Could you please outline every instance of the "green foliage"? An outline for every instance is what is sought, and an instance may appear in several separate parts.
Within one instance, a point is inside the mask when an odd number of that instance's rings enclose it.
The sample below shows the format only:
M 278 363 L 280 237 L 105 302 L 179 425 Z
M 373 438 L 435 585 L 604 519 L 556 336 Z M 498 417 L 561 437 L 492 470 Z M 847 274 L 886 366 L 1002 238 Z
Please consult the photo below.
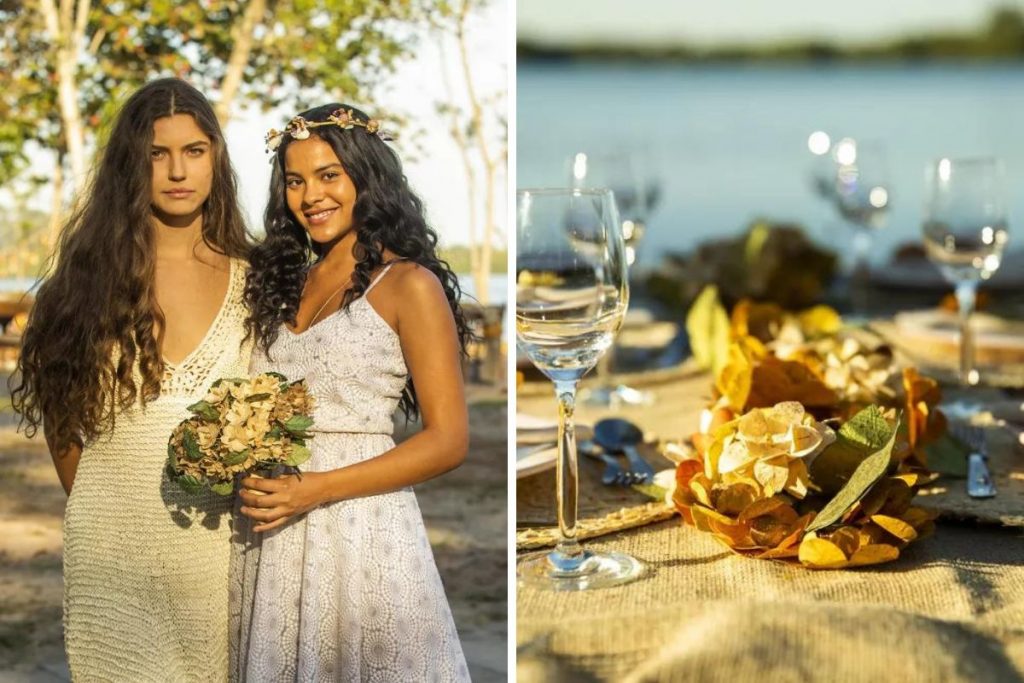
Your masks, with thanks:
M 251 102 L 265 110 L 284 105 L 290 110 L 334 99 L 356 102 L 412 47 L 406 24 L 426 22 L 435 10 L 430 0 L 268 0 L 263 15 L 259 18 L 236 102 Z M 76 76 L 78 102 L 87 134 L 87 144 L 103 140 L 105 130 L 125 96 L 154 77 L 173 75 L 183 77 L 217 100 L 248 3 L 231 0 L 120 0 L 91 4 Z M 0 4 L 0 61 L 9 66 L 5 86 L 0 92 L 0 186 L 8 182 L 27 166 L 30 141 L 55 152 L 67 149 L 57 99 L 56 57 L 59 46 L 47 32 L 40 3 L 9 1 Z
M 918 34 L 908 35 L 891 41 L 862 44 L 822 43 L 818 40 L 785 42 L 765 45 L 729 45 L 708 48 L 691 44 L 656 44 L 618 45 L 591 43 L 566 46 L 532 41 L 528 38 L 519 38 L 516 57 L 520 60 L 604 60 L 702 62 L 795 62 L 927 60 L 955 59 L 960 60 L 999 60 L 1024 58 L 1024 14 L 1016 6 L 994 9 L 985 27 L 973 31 Z

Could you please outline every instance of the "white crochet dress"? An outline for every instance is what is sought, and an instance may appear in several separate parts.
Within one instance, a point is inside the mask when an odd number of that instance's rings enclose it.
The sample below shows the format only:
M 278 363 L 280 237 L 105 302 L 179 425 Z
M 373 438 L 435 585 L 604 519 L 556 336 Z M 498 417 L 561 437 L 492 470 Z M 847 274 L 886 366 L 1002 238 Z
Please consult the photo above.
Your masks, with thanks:
M 200 399 L 215 378 L 245 375 L 251 356 L 251 343 L 243 345 L 245 263 L 232 260 L 228 291 L 219 313 L 200 345 L 184 361 L 167 367 L 158 399 L 119 414 L 113 430 L 84 449 L 66 509 L 64 528 L 64 612 L 66 649 L 73 680 L 84 682 L 153 683 L 227 680 L 228 643 L 227 588 L 230 547 L 230 499 L 211 494 L 190 495 L 168 481 L 165 471 L 168 438 L 174 426 L 189 415 L 186 406 Z
M 232 681 L 252 683 L 394 681 L 469 681 L 468 671 L 414 493 L 408 488 L 396 492 L 347 500 L 317 508 L 279 528 L 262 534 L 244 533 L 233 546 L 231 578 Z M 300 335 L 283 328 L 268 360 L 259 350 L 253 356 L 252 373 L 275 370 L 294 380 L 304 377 L 316 401 L 310 459 L 301 469 L 326 472 L 377 456 L 392 448 L 392 418 L 408 375 L 398 337 L 363 296 Z M 387 273 L 383 271 L 367 292 Z

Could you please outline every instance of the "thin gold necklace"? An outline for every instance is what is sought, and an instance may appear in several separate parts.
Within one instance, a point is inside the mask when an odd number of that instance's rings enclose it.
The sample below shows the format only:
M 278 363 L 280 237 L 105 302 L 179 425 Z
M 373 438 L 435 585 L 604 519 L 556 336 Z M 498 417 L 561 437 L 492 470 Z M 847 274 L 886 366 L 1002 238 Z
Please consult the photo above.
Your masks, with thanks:
M 352 282 L 352 276 L 350 275 L 337 290 L 334 291 L 321 305 L 311 320 L 307 328 L 308 329 L 315 325 L 318 321 L 320 315 L 328 304 Z

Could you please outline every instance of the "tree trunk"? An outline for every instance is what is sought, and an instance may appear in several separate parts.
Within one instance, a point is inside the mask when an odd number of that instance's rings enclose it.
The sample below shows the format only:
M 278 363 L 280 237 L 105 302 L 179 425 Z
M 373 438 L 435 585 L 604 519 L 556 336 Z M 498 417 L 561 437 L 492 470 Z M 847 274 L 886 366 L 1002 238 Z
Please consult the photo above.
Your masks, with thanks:
M 234 41 L 232 50 L 221 86 L 221 96 L 215 107 L 215 112 L 222 127 L 226 127 L 230 117 L 231 108 L 238 91 L 252 48 L 255 29 L 263 17 L 266 9 L 266 0 L 250 0 L 241 19 L 232 32 Z
M 90 0 L 78 0 L 77 6 L 73 9 L 72 0 L 61 0 L 60 13 L 52 0 L 41 0 L 39 7 L 52 43 L 56 48 L 56 62 L 55 75 L 57 80 L 58 100 L 66 151 L 70 165 L 70 183 L 76 193 L 84 185 L 86 178 L 86 157 L 83 127 L 79 105 L 79 90 L 77 82 L 77 64 L 90 6 Z
M 476 172 L 470 154 L 470 142 L 466 137 L 455 101 L 454 93 L 446 66 L 448 62 L 447 53 L 444 46 L 445 36 L 441 35 L 438 43 L 441 55 L 441 65 L 440 73 L 442 82 L 449 105 L 448 111 L 451 121 L 451 134 L 459 150 L 466 178 L 466 185 L 469 214 L 469 240 L 470 274 L 478 294 L 477 299 L 486 305 L 487 292 L 480 287 L 481 283 L 477 276 L 480 271 L 480 253 L 477 233 L 478 225 L 478 211 L 477 202 L 478 196 Z M 479 298 L 482 291 L 484 298 Z
M 53 175 L 51 209 L 49 221 L 47 251 L 51 250 L 58 244 L 63 218 L 63 170 L 64 156 L 63 152 L 58 151 Z
M 470 113 L 477 144 L 483 164 L 485 194 L 484 199 L 484 228 L 482 237 L 476 246 L 479 250 L 474 269 L 473 276 L 478 299 L 485 307 L 489 302 L 488 281 L 491 267 L 492 243 L 495 226 L 494 206 L 495 200 L 496 162 L 490 155 L 482 106 L 477 96 L 472 74 L 465 36 L 465 23 L 472 4 L 471 0 L 463 0 L 458 17 L 456 34 L 463 74 L 470 104 Z

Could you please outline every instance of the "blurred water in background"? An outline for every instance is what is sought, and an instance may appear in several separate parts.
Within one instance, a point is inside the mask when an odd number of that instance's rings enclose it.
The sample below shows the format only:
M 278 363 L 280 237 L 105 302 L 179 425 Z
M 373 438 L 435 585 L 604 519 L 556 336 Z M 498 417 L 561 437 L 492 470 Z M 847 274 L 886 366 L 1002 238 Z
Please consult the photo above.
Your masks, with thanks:
M 813 238 L 844 254 L 850 251 L 853 230 L 841 222 L 835 209 L 812 191 L 812 156 L 806 144 L 811 131 L 824 130 L 835 140 L 845 136 L 881 141 L 888 151 L 890 209 L 885 228 L 876 236 L 872 262 L 886 261 L 893 246 L 908 241 L 919 242 L 925 163 L 943 156 L 1000 155 L 1006 162 L 1012 251 L 1024 246 L 1024 230 L 1014 224 L 1024 218 L 1024 68 L 1021 64 L 945 65 L 816 66 L 567 64 L 520 62 L 517 68 L 517 183 L 520 188 L 568 184 L 567 157 L 574 152 L 628 147 L 649 158 L 648 168 L 661 182 L 661 199 L 649 221 L 647 235 L 640 248 L 640 265 L 652 266 L 662 251 L 686 250 L 708 237 L 737 234 L 757 217 L 802 223 Z

